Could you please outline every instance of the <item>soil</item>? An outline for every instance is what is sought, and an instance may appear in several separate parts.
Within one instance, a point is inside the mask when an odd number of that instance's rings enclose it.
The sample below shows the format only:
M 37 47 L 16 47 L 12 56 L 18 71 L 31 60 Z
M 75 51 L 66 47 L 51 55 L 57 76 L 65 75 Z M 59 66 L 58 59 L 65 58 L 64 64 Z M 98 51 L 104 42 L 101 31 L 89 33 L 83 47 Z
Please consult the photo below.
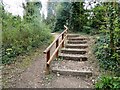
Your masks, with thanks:
M 45 50 L 46 47 L 45 47 L 41 49 L 41 48 L 35 53 L 28 56 L 23 56 L 21 59 L 28 57 L 29 59 L 28 58 L 29 63 L 27 62 L 28 63 L 24 65 L 25 68 L 22 67 L 24 66 L 19 66 L 18 68 L 18 64 L 14 64 L 6 66 L 4 66 L 2 74 L 3 76 L 3 87 L 6 88 L 90 88 L 94 87 L 94 84 L 96 80 L 100 73 L 99 72 L 99 67 L 96 61 L 95 55 L 94 57 L 92 50 L 92 47 L 95 41 L 94 40 L 92 36 L 86 36 L 90 38 L 89 45 L 90 45 L 89 52 L 89 66 L 93 67 L 93 76 L 89 78 L 84 78 L 76 76 L 70 76 L 72 75 L 67 76 L 59 75 L 59 73 L 55 74 L 51 73 L 50 75 L 45 75 L 45 64 L 46 62 L 44 57 L 43 50 Z M 55 38 L 60 34 L 53 34 L 55 37 Z M 20 61 L 20 65 L 22 63 L 21 60 L 17 60 Z

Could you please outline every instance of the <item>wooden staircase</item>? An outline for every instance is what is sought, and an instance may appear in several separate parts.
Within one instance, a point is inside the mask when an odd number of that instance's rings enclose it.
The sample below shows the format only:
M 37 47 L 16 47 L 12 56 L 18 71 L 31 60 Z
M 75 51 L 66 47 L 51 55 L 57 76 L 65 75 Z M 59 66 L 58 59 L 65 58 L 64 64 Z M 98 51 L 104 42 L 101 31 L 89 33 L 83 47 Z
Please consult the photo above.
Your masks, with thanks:
M 90 67 L 88 65 L 87 67 L 88 59 L 89 59 L 88 56 L 88 48 L 89 46 L 87 42 L 88 42 L 89 38 L 85 37 L 81 37 L 80 35 L 76 34 L 68 34 L 67 37 L 66 43 L 64 48 L 62 48 L 58 55 L 59 55 L 59 58 L 58 59 L 53 61 L 54 62 L 51 67 L 53 73 L 58 73 L 64 75 L 71 75 L 84 76 L 88 76 L 88 77 L 92 76 L 92 72 Z

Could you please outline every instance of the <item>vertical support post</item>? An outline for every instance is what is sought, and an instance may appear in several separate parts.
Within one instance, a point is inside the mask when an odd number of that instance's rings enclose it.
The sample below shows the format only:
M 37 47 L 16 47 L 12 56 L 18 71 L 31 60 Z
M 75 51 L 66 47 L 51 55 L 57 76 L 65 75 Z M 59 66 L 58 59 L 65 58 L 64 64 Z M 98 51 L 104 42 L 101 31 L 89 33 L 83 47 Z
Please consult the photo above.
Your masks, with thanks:
M 65 35 L 67 36 L 68 29 L 66 29 Z M 68 37 L 65 38 L 68 39 Z
M 62 41 L 64 38 L 64 32 L 62 35 Z M 64 47 L 64 42 L 63 40 L 62 47 Z
M 57 39 L 56 44 L 56 49 L 58 47 L 59 43 L 59 39 Z M 56 57 L 58 57 L 58 52 L 57 50 Z
M 46 68 L 45 73 L 47 76 L 50 72 L 49 68 L 50 70 L 49 64 L 46 64 Z M 50 50 L 49 50 L 46 55 L 46 59 L 48 59 L 46 61 L 48 62 L 50 58 Z
M 47 53 L 47 63 L 50 58 L 50 49 Z

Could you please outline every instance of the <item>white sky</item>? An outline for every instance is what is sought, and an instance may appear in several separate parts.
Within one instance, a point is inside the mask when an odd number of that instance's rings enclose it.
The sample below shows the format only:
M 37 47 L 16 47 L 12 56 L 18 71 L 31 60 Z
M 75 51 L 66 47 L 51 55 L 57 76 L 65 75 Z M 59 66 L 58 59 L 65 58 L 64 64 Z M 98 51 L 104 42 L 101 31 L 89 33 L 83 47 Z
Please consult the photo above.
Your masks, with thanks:
M 7 11 L 13 14 L 14 15 L 18 15 L 22 17 L 23 15 L 24 10 L 22 6 L 22 3 L 25 3 L 25 0 L 3 0 L 3 4 L 5 4 L 5 7 L 4 7 L 6 11 Z
M 13 14 L 13 15 L 18 15 L 20 16 L 23 17 L 24 11 L 23 7 L 22 7 L 22 3 L 26 3 L 25 0 L 0 0 L 1 1 L 5 4 L 5 10 Z M 44 16 L 44 18 L 47 18 L 47 1 L 49 1 L 49 0 L 37 0 L 37 1 L 41 1 L 42 4 L 42 9 L 40 10 L 40 13 L 41 13 L 42 17 Z M 88 2 L 92 0 L 85 0 L 86 3 L 88 1 Z M 88 6 L 87 8 L 89 8 L 90 9 L 91 7 Z M 53 0 L 53 1 L 56 1 L 56 0 Z M 33 0 L 31 0 L 32 2 Z M 92 5 L 94 7 L 94 5 Z M 35 0 L 34 0 L 35 1 Z M 93 1 L 94 1 L 94 0 Z M 120 0 L 119 0 L 120 1 Z M 86 6 L 87 6 L 87 5 Z
M 48 8 L 47 1 L 49 0 L 40 0 L 42 5 L 42 8 L 40 12 L 43 18 L 43 14 L 45 19 L 47 18 L 47 6 Z
M 24 3 L 26 3 L 25 0 L 2 0 L 4 4 L 5 4 L 5 10 L 13 14 L 14 15 L 18 15 L 22 17 L 23 17 L 24 11 L 23 6 L 22 8 L 22 3 L 26 4 Z M 42 10 L 41 8 L 40 12 L 42 16 L 43 18 L 43 15 L 46 20 L 47 16 L 47 5 L 48 7 L 47 2 L 49 0 L 38 0 L 36 1 L 41 1 L 42 6 Z M 88 8 L 90 8 L 89 6 Z M 31 0 L 31 1 L 32 1 L 33 0 Z M 53 1 L 54 1 L 55 0 L 53 0 Z M 1 1 L 1 0 L 0 0 L 0 1 Z
M 2 0 L 3 4 L 5 5 L 4 9 L 5 7 L 5 10 L 13 14 L 14 15 L 18 15 L 22 17 L 23 17 L 24 11 L 23 6 L 22 8 L 22 3 L 25 3 L 26 4 L 25 0 Z M 46 4 L 47 0 L 39 0 L 37 1 L 41 1 L 42 5 L 42 8 L 40 12 L 43 17 L 43 14 L 46 19 L 47 15 L 47 2 Z M 0 1 L 1 1 L 1 0 L 0 0 Z

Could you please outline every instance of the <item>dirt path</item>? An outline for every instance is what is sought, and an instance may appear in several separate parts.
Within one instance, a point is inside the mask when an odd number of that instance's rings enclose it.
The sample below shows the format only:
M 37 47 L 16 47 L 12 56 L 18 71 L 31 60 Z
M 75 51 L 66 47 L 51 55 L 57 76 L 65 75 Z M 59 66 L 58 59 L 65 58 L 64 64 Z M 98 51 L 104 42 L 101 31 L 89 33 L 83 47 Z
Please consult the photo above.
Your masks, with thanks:
M 41 54 L 41 55 L 36 57 L 35 60 L 35 61 L 25 72 L 21 74 L 15 86 L 17 88 L 22 88 L 20 87 L 25 88 L 44 88 L 45 84 L 43 80 L 44 80 L 45 76 L 44 69 L 45 71 L 45 64 L 46 62 L 43 54 Z M 52 33 L 52 34 L 56 39 L 59 34 Z
M 30 65 L 26 66 L 28 67 L 27 69 L 25 68 L 22 69 L 22 66 L 18 67 L 16 65 L 12 65 L 4 67 L 4 72 L 3 70 L 4 77 L 3 75 L 4 80 L 3 78 L 3 84 L 4 82 L 5 81 L 6 81 L 6 85 L 3 86 L 9 88 L 9 87 L 14 88 L 34 88 L 38 87 L 36 88 L 41 88 L 43 84 L 42 83 L 42 79 L 44 75 L 44 67 L 45 63 L 44 56 L 43 54 L 39 55 L 41 54 L 38 54 L 37 55 L 33 57 L 28 57 L 33 60 L 29 61 L 31 62 Z M 41 51 L 39 52 L 41 53 Z
M 95 60 L 94 56 L 91 54 L 92 55 L 90 64 L 94 67 L 94 76 L 89 80 L 86 78 L 83 79 L 78 77 L 62 76 L 57 75 L 53 74 L 47 75 L 46 76 L 44 75 L 45 63 L 44 55 L 42 53 L 41 55 L 37 54 L 33 59 L 32 57 L 33 61 L 31 65 L 30 63 L 30 66 L 26 69 L 22 71 L 19 73 L 18 73 L 12 77 L 11 76 L 7 77 L 10 79 L 9 84 L 7 87 L 20 88 L 67 88 L 65 87 L 70 88 L 76 88 L 74 87 L 79 88 L 75 86 L 77 85 L 75 84 L 79 84 L 83 86 L 83 87 L 87 87 L 85 86 L 86 84 L 88 88 L 89 86 L 90 88 L 92 83 L 92 87 L 94 82 L 96 77 L 97 77 L 99 73 L 98 72 L 98 67 L 96 63 L 94 62 Z M 93 41 L 95 40 L 91 39 L 92 40 L 90 44 L 92 47 L 92 44 L 95 42 Z M 52 34 L 56 37 L 59 35 L 57 34 Z M 80 84 L 79 80 L 80 81 L 85 81 Z M 44 51 L 39 51 L 42 52 Z M 19 69 L 18 70 L 19 72 Z M 71 82 L 72 81 L 74 82 Z
M 17 59 L 18 62 L 14 64 L 4 66 L 2 70 L 2 77 L 3 87 L 6 88 L 40 88 L 44 87 L 44 83 L 43 81 L 45 77 L 44 73 L 45 65 L 46 60 L 45 62 L 43 51 L 44 51 L 46 47 L 42 47 L 44 48 L 41 48 L 32 53 L 33 54 L 18 57 L 18 61 Z M 52 33 L 52 35 L 56 38 L 59 34 L 57 33 Z

